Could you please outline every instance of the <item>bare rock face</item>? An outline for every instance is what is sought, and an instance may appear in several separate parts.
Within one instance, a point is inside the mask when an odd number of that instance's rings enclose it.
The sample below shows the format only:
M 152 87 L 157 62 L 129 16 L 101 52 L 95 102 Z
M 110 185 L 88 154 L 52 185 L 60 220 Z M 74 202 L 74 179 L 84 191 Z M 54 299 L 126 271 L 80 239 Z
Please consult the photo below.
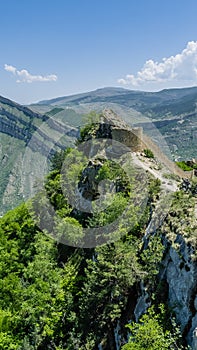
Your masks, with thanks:
M 197 308 L 197 297 L 196 293 L 197 279 L 197 264 L 192 258 L 194 251 L 190 244 L 185 241 L 181 235 L 177 235 L 176 244 L 178 244 L 179 248 L 171 244 L 170 246 L 166 238 L 164 238 L 164 244 L 166 247 L 165 259 L 160 263 L 162 267 L 159 274 L 160 280 L 165 281 L 168 287 L 167 298 L 168 305 L 174 310 L 177 323 L 181 326 L 181 331 L 188 344 L 194 349 L 197 349 L 197 316 L 196 312 Z
M 192 337 L 192 344 L 191 345 L 193 350 L 197 350 L 197 327 L 196 327 L 193 332 Z M 195 324 L 197 324 L 197 320 L 195 320 Z
M 102 162 L 98 160 L 90 160 L 88 166 L 83 170 L 80 181 L 78 185 L 81 194 L 85 199 L 89 199 L 87 200 L 92 201 L 96 199 L 99 194 L 98 193 L 98 182 L 96 181 L 96 177 L 100 168 L 103 166 Z
M 107 109 L 103 111 L 103 119 L 101 122 L 100 127 L 98 131 L 101 135 L 105 135 L 106 133 L 106 137 L 111 138 L 114 140 L 119 142 L 130 148 L 132 152 L 140 151 L 142 150 L 142 146 L 143 130 L 141 127 L 136 128 L 132 128 L 127 125 L 123 120 L 116 115 L 117 114 L 112 111 Z
M 135 318 L 136 321 L 138 322 L 140 318 L 146 311 L 150 305 L 150 297 L 146 288 L 143 281 L 141 281 L 140 286 L 141 294 L 137 301 L 134 312 Z
M 194 301 L 195 295 L 196 282 L 197 272 L 197 268 L 191 260 L 190 252 L 188 247 L 183 240 L 182 242 L 182 256 L 179 255 L 173 247 L 170 247 L 169 255 L 169 259 L 167 267 L 166 272 L 167 281 L 169 286 L 169 303 L 171 307 L 173 307 L 175 312 L 177 321 L 181 325 L 182 331 L 185 331 L 187 335 L 188 341 L 191 345 L 192 339 L 192 333 L 197 325 L 196 321 L 192 326 L 193 317 L 195 317 Z
M 173 307 L 176 313 L 177 320 L 181 325 L 183 330 L 187 325 L 192 315 L 189 304 L 190 302 L 195 284 L 195 269 L 193 265 L 189 261 L 188 256 L 187 247 L 185 247 L 185 251 L 183 257 L 180 257 L 176 251 L 176 250 L 170 247 L 169 258 L 168 264 L 166 272 L 167 276 L 167 280 L 169 287 L 169 304 Z

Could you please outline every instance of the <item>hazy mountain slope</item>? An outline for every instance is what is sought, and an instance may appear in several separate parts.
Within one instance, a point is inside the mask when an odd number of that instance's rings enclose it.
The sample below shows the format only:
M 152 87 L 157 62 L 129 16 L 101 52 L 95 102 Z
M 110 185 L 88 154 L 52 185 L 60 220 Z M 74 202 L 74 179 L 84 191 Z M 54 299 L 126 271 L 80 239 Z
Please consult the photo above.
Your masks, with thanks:
M 158 129 L 165 139 L 171 151 L 173 158 L 189 158 L 196 157 L 197 116 L 196 104 L 197 102 L 197 87 L 177 89 L 167 89 L 157 92 L 152 92 L 134 91 L 118 88 L 106 88 L 100 89 L 87 93 L 53 99 L 46 101 L 42 101 L 36 105 L 30 106 L 34 111 L 51 110 L 55 108 L 62 108 L 65 110 L 55 116 L 58 118 L 61 114 L 61 119 L 69 123 L 82 124 L 81 114 L 93 110 L 100 111 L 106 107 L 115 110 L 128 124 L 138 124 L 142 125 L 147 133 L 151 136 L 153 127 Z M 74 110 L 76 114 L 69 120 L 68 112 L 65 109 Z
M 73 144 L 77 131 L 69 126 L 56 121 L 50 116 L 40 114 L 34 112 L 28 108 L 20 105 L 10 100 L 0 97 L 0 162 L 1 166 L 0 179 L 1 183 L 0 192 L 0 215 L 4 212 L 14 207 L 23 200 L 24 196 L 28 194 L 28 186 L 25 184 L 27 175 L 31 173 L 33 179 L 35 172 L 39 172 L 39 169 L 47 168 L 47 159 L 59 148 L 64 148 L 66 144 Z M 63 134 L 67 137 L 61 140 Z
M 189 109 L 194 110 L 197 97 L 197 86 L 192 88 L 176 89 L 163 90 L 158 92 L 152 92 L 134 91 L 125 89 L 117 88 L 106 88 L 100 89 L 87 93 L 69 96 L 61 97 L 55 99 L 42 101 L 38 103 L 39 105 L 52 106 L 57 106 L 62 107 L 82 104 L 93 103 L 101 103 L 105 102 L 110 103 L 117 103 L 126 107 L 134 108 L 137 110 L 146 114 L 151 111 L 157 115 L 158 111 L 163 108 L 162 115 L 169 109 L 179 105 L 180 107 L 176 113 L 182 113 L 186 103 L 187 106 L 186 113 Z M 187 105 L 187 103 L 191 105 Z
M 39 104 L 42 105 L 62 105 L 66 103 L 78 103 L 82 101 L 90 102 L 94 100 L 95 99 L 100 98 L 100 101 L 110 97 L 119 96 L 129 93 L 131 91 L 121 88 L 102 88 L 94 91 L 67 96 L 60 97 L 49 100 L 40 101 Z

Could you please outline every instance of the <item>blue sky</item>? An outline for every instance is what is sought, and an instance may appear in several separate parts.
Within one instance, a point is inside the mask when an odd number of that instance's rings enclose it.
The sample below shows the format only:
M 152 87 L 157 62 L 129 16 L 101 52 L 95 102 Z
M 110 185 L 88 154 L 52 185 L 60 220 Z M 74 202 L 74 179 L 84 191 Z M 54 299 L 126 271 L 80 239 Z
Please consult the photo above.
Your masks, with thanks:
M 146 90 L 158 90 L 163 88 L 189 86 L 197 85 L 197 26 L 196 22 L 197 6 L 197 0 L 180 1 L 176 0 L 80 0 L 58 0 L 54 1 L 46 0 L 2 0 L 0 27 L 1 34 L 0 47 L 0 95 L 7 97 L 21 103 L 29 103 L 48 98 L 88 91 L 107 86 L 120 86 L 131 89 Z

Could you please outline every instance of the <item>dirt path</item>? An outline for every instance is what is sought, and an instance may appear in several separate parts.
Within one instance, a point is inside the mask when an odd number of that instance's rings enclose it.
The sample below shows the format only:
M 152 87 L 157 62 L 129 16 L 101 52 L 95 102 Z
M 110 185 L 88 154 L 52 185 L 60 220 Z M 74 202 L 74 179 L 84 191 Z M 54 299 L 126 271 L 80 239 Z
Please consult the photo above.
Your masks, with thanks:
M 160 170 L 157 170 L 150 168 L 150 166 L 144 162 L 139 159 L 135 153 L 132 153 L 132 156 L 134 163 L 135 164 L 140 167 L 152 174 L 153 176 L 161 181 L 161 187 L 169 192 L 174 192 L 178 190 L 178 188 L 177 184 L 175 180 L 167 179 L 163 176 Z

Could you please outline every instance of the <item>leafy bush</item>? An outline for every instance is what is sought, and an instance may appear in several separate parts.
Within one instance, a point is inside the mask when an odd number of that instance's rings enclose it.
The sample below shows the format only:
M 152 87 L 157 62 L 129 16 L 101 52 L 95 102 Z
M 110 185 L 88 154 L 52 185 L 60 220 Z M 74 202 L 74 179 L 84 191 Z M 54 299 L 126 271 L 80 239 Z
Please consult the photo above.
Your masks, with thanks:
M 180 162 L 176 162 L 177 166 L 181 168 L 182 170 L 187 171 L 191 171 L 193 168 L 192 167 L 187 165 L 185 161 L 178 161 Z
M 144 151 L 143 151 L 146 157 L 149 158 L 154 158 L 154 156 L 153 152 L 149 149 L 144 149 Z
M 91 138 L 91 134 L 94 134 L 97 128 L 98 128 L 98 124 L 100 117 L 100 115 L 93 111 L 94 112 L 90 112 L 87 116 L 86 114 L 83 119 L 84 119 L 84 126 L 80 128 L 80 135 L 77 141 L 76 142 L 77 145 Z
M 164 326 L 165 316 L 165 312 L 163 307 L 161 304 L 160 308 L 160 312 L 158 313 L 155 312 L 153 307 L 149 308 L 147 313 L 143 315 L 138 323 L 132 323 L 131 325 L 127 325 L 131 333 L 128 344 L 124 345 L 121 350 L 157 350 L 178 349 L 180 350 L 184 348 L 179 344 L 180 332 L 179 328 L 174 324 L 174 330 L 173 334 L 170 330 L 166 330 Z

